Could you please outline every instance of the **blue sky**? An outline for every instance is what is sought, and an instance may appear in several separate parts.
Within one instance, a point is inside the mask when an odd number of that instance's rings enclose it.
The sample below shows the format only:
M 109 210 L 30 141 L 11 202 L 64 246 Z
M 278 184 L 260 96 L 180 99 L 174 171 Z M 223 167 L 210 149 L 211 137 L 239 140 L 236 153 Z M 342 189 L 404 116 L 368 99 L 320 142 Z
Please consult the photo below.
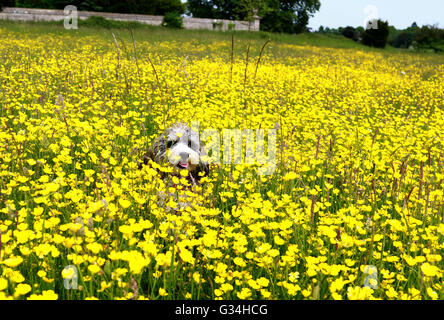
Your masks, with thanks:
M 349 25 L 354 27 L 365 26 L 365 22 L 374 16 L 383 20 L 388 20 L 389 24 L 394 26 L 399 29 L 403 29 L 410 26 L 415 20 L 419 26 L 427 24 L 438 24 L 442 29 L 444 26 L 444 0 L 341 0 L 320 0 L 321 4 L 321 9 L 309 20 L 309 27 L 317 30 L 321 25 L 336 28 L 340 26 L 344 27 Z

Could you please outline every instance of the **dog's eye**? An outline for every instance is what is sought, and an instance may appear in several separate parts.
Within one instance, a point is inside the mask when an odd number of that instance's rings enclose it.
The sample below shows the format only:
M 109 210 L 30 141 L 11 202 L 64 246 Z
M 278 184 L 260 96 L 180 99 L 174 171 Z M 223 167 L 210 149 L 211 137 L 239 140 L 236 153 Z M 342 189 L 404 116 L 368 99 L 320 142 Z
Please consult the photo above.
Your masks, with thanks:
M 191 148 L 191 140 L 189 140 L 188 143 L 188 147 Z
M 173 141 L 167 141 L 167 145 L 166 143 L 167 148 L 171 148 L 175 142 Z

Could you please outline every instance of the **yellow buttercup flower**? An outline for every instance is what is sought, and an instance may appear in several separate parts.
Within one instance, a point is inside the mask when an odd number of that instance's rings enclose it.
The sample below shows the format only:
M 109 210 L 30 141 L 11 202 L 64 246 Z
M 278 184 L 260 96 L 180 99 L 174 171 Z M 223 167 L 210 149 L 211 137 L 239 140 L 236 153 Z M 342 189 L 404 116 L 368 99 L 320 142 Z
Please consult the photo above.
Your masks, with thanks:
M 19 256 L 14 257 L 10 258 L 9 258 L 3 261 L 2 260 L 2 264 L 7 265 L 5 266 L 11 267 L 13 268 L 18 266 L 19 265 L 23 262 L 23 258 Z
M 5 290 L 8 286 L 8 281 L 6 279 L 2 278 L 0 278 L 0 291 Z
M 40 295 L 36 294 L 33 294 L 28 297 L 27 300 L 57 300 L 58 298 L 58 294 L 57 294 L 52 290 L 44 290 Z
M 439 275 L 440 269 L 437 267 L 427 262 L 425 262 L 425 263 L 421 265 L 421 270 L 424 274 L 425 276 L 432 277 L 438 275 Z
M 168 296 L 168 292 L 163 288 L 159 288 L 159 294 L 161 297 Z
M 32 288 L 31 287 L 29 284 L 25 284 L 21 283 L 20 284 L 19 283 L 15 289 L 14 297 L 15 296 L 19 296 L 24 295 L 31 291 Z

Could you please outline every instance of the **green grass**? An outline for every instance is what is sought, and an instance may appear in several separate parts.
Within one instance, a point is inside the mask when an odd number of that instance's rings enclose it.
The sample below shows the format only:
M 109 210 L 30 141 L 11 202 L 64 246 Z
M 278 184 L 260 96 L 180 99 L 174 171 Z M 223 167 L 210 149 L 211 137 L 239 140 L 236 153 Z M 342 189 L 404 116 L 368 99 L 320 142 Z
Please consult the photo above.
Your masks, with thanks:
M 126 37 L 129 37 L 129 32 L 125 32 L 131 28 L 135 29 L 135 39 L 143 41 L 187 41 L 196 40 L 204 42 L 209 42 L 217 40 L 231 40 L 231 35 L 234 34 L 236 39 L 248 41 L 264 41 L 269 39 L 274 42 L 301 45 L 308 45 L 333 48 L 362 48 L 371 49 L 344 37 L 335 35 L 325 35 L 314 33 L 307 33 L 294 35 L 288 34 L 280 34 L 265 32 L 233 31 L 192 30 L 182 29 L 171 29 L 163 27 L 147 25 L 143 25 L 139 23 L 129 23 L 115 21 L 102 24 L 102 18 L 99 22 L 95 21 L 88 22 L 80 20 L 78 30 L 68 30 L 63 27 L 63 22 L 28 22 L 0 21 L 0 26 L 5 26 L 9 30 L 14 32 L 34 34 L 51 33 L 56 34 L 73 33 L 79 36 L 96 36 L 108 38 L 111 32 L 119 33 L 123 34 L 127 33 Z
M 135 22 L 114 21 L 96 18 L 85 20 L 79 20 L 78 29 L 65 29 L 62 22 L 20 22 L 0 20 L 0 26 L 7 27 L 8 31 L 31 35 L 52 34 L 56 35 L 69 34 L 80 37 L 89 36 L 110 40 L 114 34 L 130 44 L 132 40 L 130 29 L 134 31 L 135 42 L 167 42 L 171 41 L 182 42 L 190 42 L 195 41 L 205 44 L 210 44 L 216 41 L 224 41 L 230 43 L 233 36 L 235 40 L 235 50 L 244 55 L 246 54 L 248 44 L 251 45 L 252 55 L 257 54 L 265 41 L 270 40 L 270 48 L 273 43 L 326 48 L 336 48 L 358 50 L 369 52 L 380 52 L 386 57 L 396 54 L 418 55 L 431 57 L 437 65 L 443 63 L 443 55 L 425 51 L 421 52 L 395 48 L 388 45 L 385 49 L 371 48 L 339 35 L 333 35 L 314 33 L 292 34 L 282 34 L 265 32 L 229 31 L 174 29 L 158 26 L 147 25 Z M 286 54 L 307 56 L 307 52 L 294 52 L 294 50 L 280 50 L 282 54 Z

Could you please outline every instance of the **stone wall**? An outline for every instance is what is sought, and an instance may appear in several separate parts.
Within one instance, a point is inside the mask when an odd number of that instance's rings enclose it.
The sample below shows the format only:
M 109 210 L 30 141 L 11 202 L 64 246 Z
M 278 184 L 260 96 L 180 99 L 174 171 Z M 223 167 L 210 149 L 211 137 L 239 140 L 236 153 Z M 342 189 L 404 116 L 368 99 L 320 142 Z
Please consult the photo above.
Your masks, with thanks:
M 259 31 L 260 20 L 256 14 L 253 22 L 232 20 L 234 21 L 219 19 L 191 18 L 183 17 L 183 24 L 185 29 L 196 29 L 219 30 L 225 31 L 230 30 L 242 30 Z M 0 12 L 0 19 L 16 21 L 63 21 L 68 14 L 65 14 L 63 10 L 37 9 L 9 7 L 4 7 L 2 12 Z M 77 11 L 78 19 L 83 20 L 91 16 L 101 16 L 107 19 L 121 21 L 134 21 L 150 25 L 161 25 L 163 20 L 163 16 L 159 16 L 135 14 L 127 14 L 83 11 Z

